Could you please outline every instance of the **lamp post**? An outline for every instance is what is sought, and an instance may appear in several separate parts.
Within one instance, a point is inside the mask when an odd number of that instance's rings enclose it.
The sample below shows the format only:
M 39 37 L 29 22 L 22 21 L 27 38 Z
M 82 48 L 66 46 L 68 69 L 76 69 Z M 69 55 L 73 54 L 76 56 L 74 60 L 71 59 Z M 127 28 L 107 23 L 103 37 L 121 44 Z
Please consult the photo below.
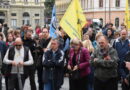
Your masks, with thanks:
M 111 23 L 111 0 L 109 0 L 109 20 Z
M 94 8 L 95 10 L 94 5 L 94 0 L 93 0 L 92 4 L 93 2 L 93 20 L 94 18 L 94 13 L 95 15 Z
M 105 25 L 106 23 L 106 0 L 105 1 Z

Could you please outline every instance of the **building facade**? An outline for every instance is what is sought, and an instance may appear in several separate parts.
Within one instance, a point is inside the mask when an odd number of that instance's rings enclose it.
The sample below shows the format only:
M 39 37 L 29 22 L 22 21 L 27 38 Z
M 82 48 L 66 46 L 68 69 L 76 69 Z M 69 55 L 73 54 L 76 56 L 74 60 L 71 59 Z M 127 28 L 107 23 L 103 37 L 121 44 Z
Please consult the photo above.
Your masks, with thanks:
M 37 25 L 43 26 L 44 24 L 44 0 L 0 0 L 0 23 L 8 23 L 6 24 L 10 25 L 8 26 L 13 28 L 20 27 L 23 25 L 27 25 L 25 24 L 31 25 L 34 29 L 36 25 Z
M 125 14 L 125 12 L 126 0 L 80 0 L 82 8 L 84 11 L 84 13 L 86 17 L 86 19 L 100 19 L 104 25 L 105 24 L 108 22 L 112 22 L 117 28 L 121 25 L 120 24 L 124 22 Z M 56 0 L 57 12 L 57 16 L 59 20 L 60 22 L 60 20 L 64 14 L 64 13 L 66 10 L 68 6 L 72 0 Z

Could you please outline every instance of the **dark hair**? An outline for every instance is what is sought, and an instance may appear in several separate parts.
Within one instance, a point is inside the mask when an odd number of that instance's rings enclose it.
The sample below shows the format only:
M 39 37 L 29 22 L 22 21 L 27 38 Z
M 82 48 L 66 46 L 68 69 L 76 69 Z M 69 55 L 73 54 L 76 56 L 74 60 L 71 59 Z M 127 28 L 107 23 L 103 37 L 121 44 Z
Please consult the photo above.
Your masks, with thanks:
M 117 35 L 121 36 L 120 35 L 120 33 L 118 32 L 114 32 L 114 36 Z
M 108 28 L 107 31 L 110 30 L 112 31 L 113 29 L 112 28 Z
M 113 26 L 113 24 L 111 23 L 107 24 Z
M 49 33 L 49 29 L 48 28 L 44 28 L 43 26 L 42 31 L 42 33 L 44 29 L 48 29 L 47 30 Z
M 4 38 L 3 33 L 0 32 L 0 38 L 1 36 L 3 41 Z
M 15 30 L 14 33 L 14 35 L 20 34 L 20 30 Z
M 53 41 L 57 41 L 58 44 L 60 44 L 59 38 L 54 38 L 50 39 Z
M 8 27 L 7 23 L 6 23 L 2 26 L 7 27 Z
M 8 42 L 8 39 L 9 35 L 12 35 L 13 39 L 14 42 L 14 38 L 12 34 L 13 33 L 8 33 L 7 35 L 6 42 Z

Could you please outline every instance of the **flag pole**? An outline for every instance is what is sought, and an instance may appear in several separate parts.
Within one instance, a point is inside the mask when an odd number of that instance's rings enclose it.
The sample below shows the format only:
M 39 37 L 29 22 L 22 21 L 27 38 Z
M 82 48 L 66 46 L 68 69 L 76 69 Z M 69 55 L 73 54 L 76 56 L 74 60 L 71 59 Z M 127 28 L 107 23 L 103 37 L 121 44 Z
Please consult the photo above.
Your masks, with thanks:
M 82 21 L 81 22 L 79 18 L 77 24 L 79 24 L 80 25 L 80 27 L 82 27 L 82 28 L 81 28 L 82 30 L 81 30 L 81 36 L 80 36 L 81 37 L 80 40 L 83 40 L 83 28 L 81 24 Z M 78 25 L 78 29 L 80 31 L 80 29 Z M 84 11 L 82 12 L 84 14 Z M 77 15 L 79 15 L 78 13 Z M 81 6 L 81 3 L 80 3 Z M 76 16 L 79 17 L 79 16 Z M 81 8 L 82 8 L 82 7 Z M 82 9 L 83 10 L 83 9 Z

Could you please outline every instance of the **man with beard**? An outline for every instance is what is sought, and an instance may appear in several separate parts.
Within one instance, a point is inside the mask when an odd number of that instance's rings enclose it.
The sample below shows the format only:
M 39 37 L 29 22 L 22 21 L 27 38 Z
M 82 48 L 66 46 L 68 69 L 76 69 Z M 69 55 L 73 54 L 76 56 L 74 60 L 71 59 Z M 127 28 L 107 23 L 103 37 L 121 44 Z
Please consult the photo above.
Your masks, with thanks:
M 48 28 L 43 28 L 42 31 L 43 32 L 39 34 L 39 40 L 40 38 L 39 44 L 40 42 L 40 46 L 42 49 L 43 53 L 47 51 L 49 49 L 47 48 L 51 40 L 51 37 L 49 36 L 49 32 Z M 38 70 L 38 80 L 39 86 L 39 90 L 44 90 L 43 80 L 41 79 L 43 74 L 43 69 L 42 62 L 40 66 L 39 64 L 40 68 L 39 66 L 37 70 Z M 39 59 L 42 61 L 42 58 Z M 40 57 L 42 57 L 41 55 Z
M 43 28 L 42 31 L 43 35 L 42 46 L 44 53 L 46 51 L 49 43 L 51 39 L 51 37 L 49 35 L 49 30 L 47 28 Z
M 99 45 L 99 48 L 96 49 L 92 55 L 91 60 L 91 64 L 94 68 L 94 90 L 118 90 L 117 75 L 118 58 L 116 50 L 111 47 L 108 42 L 107 38 L 104 36 L 102 35 L 98 37 L 97 41 Z
M 28 67 L 27 69 L 28 69 L 26 73 L 25 71 L 24 80 L 25 78 L 24 83 L 25 81 L 28 77 L 29 77 L 31 88 L 31 90 L 36 90 L 35 77 L 35 65 L 34 67 L 35 62 L 34 60 L 34 64 Z M 32 38 L 32 32 L 28 30 L 25 32 L 25 35 L 23 41 L 23 45 L 27 47 L 31 50 L 32 56 L 35 56 L 34 55 L 35 45 L 34 47 L 35 43 L 34 40 Z M 33 57 L 33 58 L 34 58 L 35 57 Z

